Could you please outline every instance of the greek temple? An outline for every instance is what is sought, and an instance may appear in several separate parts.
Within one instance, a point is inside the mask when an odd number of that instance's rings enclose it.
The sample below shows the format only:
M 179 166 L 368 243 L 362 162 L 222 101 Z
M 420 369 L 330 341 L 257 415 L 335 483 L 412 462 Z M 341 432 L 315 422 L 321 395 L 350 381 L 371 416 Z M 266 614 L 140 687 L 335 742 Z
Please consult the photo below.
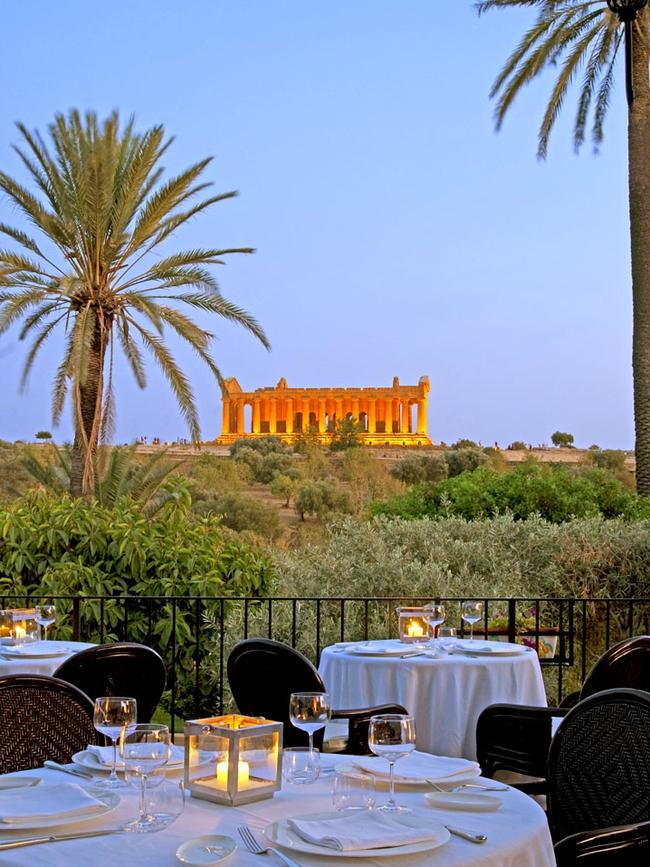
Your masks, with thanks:
M 352 419 L 358 422 L 361 429 L 359 441 L 368 445 L 398 445 L 403 446 L 432 445 L 427 433 L 427 395 L 430 389 L 429 376 L 422 376 L 416 385 L 401 385 L 396 376 L 391 387 L 335 388 L 313 388 L 289 387 L 285 378 L 281 378 L 275 387 L 263 387 L 251 392 L 244 392 L 235 377 L 225 380 L 222 395 L 222 429 L 216 443 L 227 444 L 241 438 L 274 435 L 289 443 L 295 442 L 300 435 L 312 431 L 322 443 L 330 442 L 339 420 Z

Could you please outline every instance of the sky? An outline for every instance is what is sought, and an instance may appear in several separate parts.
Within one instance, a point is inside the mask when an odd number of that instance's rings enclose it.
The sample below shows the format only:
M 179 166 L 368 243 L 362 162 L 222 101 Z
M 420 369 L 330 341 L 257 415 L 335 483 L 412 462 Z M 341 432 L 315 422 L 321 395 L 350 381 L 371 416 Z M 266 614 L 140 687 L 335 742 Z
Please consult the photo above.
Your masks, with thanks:
M 497 135 L 490 84 L 532 18 L 530 10 L 496 10 L 478 19 L 472 0 L 112 0 L 108 2 L 24 0 L 3 3 L 2 100 L 0 104 L 0 167 L 23 182 L 26 176 L 11 146 L 19 142 L 15 121 L 44 132 L 56 113 L 75 107 L 135 117 L 141 131 L 161 122 L 175 141 L 164 160 L 170 174 L 213 154 L 207 173 L 218 191 L 239 190 L 238 198 L 221 203 L 185 227 L 169 250 L 200 246 L 253 246 L 256 254 L 231 258 L 214 272 L 224 295 L 256 316 L 273 344 L 270 354 L 245 330 L 222 320 L 198 319 L 217 335 L 213 354 L 224 376 L 235 376 L 245 391 L 273 384 L 285 376 L 289 386 L 389 386 L 396 375 L 404 385 L 430 376 L 429 433 L 434 442 L 470 438 L 487 445 L 513 442 L 548 443 L 553 430 L 571 431 L 580 447 L 632 448 L 631 319 L 625 104 L 622 57 L 603 146 L 597 156 L 588 142 L 577 156 L 570 141 L 575 97 L 568 100 L 545 162 L 536 159 L 536 133 L 551 85 L 549 78 L 536 82 L 518 99 Z M 42 352 L 26 391 L 19 392 L 20 371 L 28 349 L 15 329 L 0 337 L 0 439 L 32 439 L 37 430 L 53 430 L 57 442 L 71 438 L 71 413 L 54 429 L 51 422 L 51 384 L 64 343 L 61 334 Z M 141 392 L 120 360 L 116 373 L 118 443 L 144 435 L 169 440 L 187 435 L 173 396 L 151 359 L 146 390 Z M 191 379 L 205 441 L 220 431 L 220 390 L 212 377 L 185 348 L 170 340 L 178 361 Z M 0 220 L 18 226 L 21 217 L 0 199 Z

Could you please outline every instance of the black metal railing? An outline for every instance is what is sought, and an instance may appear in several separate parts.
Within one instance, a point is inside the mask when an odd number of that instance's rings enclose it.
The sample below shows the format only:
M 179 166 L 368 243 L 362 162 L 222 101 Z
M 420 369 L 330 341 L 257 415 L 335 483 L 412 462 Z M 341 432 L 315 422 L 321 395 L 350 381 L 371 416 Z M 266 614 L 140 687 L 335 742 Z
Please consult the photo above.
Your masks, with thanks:
M 71 596 L 41 598 L 31 597 L 0 597 L 1 608 L 20 607 L 46 601 L 57 604 L 57 622 L 50 630 L 52 637 L 96 642 L 135 641 L 154 647 L 164 658 L 169 677 L 161 708 L 176 729 L 183 719 L 222 712 L 232 706 L 226 678 L 226 660 L 234 644 L 243 637 L 260 636 L 282 640 L 303 652 L 317 665 L 323 648 L 333 642 L 398 637 L 397 606 L 424 604 L 428 599 L 401 597 L 217 597 Z M 608 647 L 627 636 L 650 633 L 650 599 L 500 598 L 484 598 L 483 620 L 474 626 L 474 634 L 524 642 L 536 648 L 545 647 L 548 655 L 540 658 L 550 705 L 558 702 L 565 694 L 579 687 L 592 664 Z M 456 625 L 461 635 L 468 635 L 468 628 L 460 617 L 462 598 L 444 598 L 447 625 Z

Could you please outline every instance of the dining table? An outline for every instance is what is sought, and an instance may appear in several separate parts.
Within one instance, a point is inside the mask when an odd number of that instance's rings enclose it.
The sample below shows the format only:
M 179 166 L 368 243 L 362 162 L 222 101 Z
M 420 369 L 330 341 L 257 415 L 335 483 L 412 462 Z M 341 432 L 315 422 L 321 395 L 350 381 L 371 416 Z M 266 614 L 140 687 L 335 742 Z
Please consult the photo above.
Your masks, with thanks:
M 52 676 L 58 667 L 66 660 L 82 650 L 95 646 L 91 643 L 77 641 L 39 640 L 16 648 L 12 645 L 0 645 L 0 675 L 33 674 Z
M 236 849 L 225 863 L 245 867 L 280 864 L 276 856 L 251 854 L 244 846 L 236 829 L 244 823 L 263 841 L 266 827 L 283 819 L 332 810 L 332 771 L 348 765 L 350 757 L 323 755 L 321 759 L 322 775 L 315 783 L 308 785 L 283 782 L 282 789 L 271 798 L 236 807 L 225 806 L 185 795 L 184 811 L 172 824 L 161 831 L 140 834 L 124 832 L 36 845 L 0 851 L 0 867 L 72 867 L 89 864 L 118 864 L 125 867 L 177 867 L 176 850 L 187 841 L 201 835 L 227 835 L 236 842 Z M 345 853 L 313 854 L 283 849 L 300 867 L 368 867 L 517 867 L 553 867 L 555 862 L 551 837 L 545 814 L 535 800 L 513 788 L 498 793 L 500 807 L 492 812 L 465 812 L 454 809 L 435 809 L 427 805 L 422 789 L 398 787 L 398 800 L 424 821 L 456 826 L 488 836 L 484 843 L 477 844 L 453 835 L 439 847 L 414 854 L 398 853 L 384 857 L 351 857 Z M 120 790 L 120 804 L 105 817 L 65 828 L 65 833 L 118 828 L 137 814 L 137 788 Z M 41 776 L 42 784 L 66 782 L 73 779 L 58 771 L 38 769 L 20 774 Z M 7 831 L 0 822 L 0 842 L 27 836 L 25 831 Z M 387 797 L 386 789 L 377 790 L 378 804 Z
M 397 640 L 345 643 L 326 647 L 321 654 L 319 669 L 334 708 L 364 708 L 388 703 L 401 705 L 414 717 L 418 750 L 440 755 L 476 758 L 476 723 L 482 710 L 493 703 L 512 703 L 544 707 L 548 704 L 538 654 L 528 646 L 477 640 L 458 640 L 455 652 L 443 654 L 424 645 L 406 644 Z

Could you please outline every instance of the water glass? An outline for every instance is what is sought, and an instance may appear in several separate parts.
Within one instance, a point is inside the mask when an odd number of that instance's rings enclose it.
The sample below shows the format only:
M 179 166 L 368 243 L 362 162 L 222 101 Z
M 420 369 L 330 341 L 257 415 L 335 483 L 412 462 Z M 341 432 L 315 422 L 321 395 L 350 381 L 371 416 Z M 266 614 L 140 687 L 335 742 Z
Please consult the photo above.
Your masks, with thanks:
M 134 727 L 137 719 L 137 703 L 135 697 L 101 696 L 95 700 L 94 707 L 93 721 L 95 729 L 112 741 L 113 757 L 110 778 L 97 781 L 96 785 L 103 788 L 113 789 L 127 786 L 129 782 L 118 778 L 116 769 L 117 763 L 117 742 L 123 732 Z
M 129 729 L 125 728 L 120 735 L 119 748 L 127 773 L 140 777 L 140 801 L 138 818 L 127 824 L 124 830 L 140 833 L 160 830 L 166 826 L 163 819 L 150 812 L 147 806 L 149 793 L 147 787 L 148 778 L 154 772 L 168 764 L 171 752 L 171 745 L 169 729 L 166 725 L 148 723 L 132 725 Z
M 43 629 L 43 639 L 47 640 L 47 628 L 54 623 L 56 618 L 56 610 L 55 605 L 41 605 L 36 608 L 36 617 L 39 624 Z
M 473 625 L 481 619 L 483 615 L 483 602 L 476 600 L 468 600 L 462 603 L 461 616 L 464 621 L 470 624 L 470 640 L 473 640 Z
M 292 747 L 283 749 L 282 775 L 285 781 L 292 784 L 308 784 L 315 783 L 320 773 L 320 751 L 307 747 Z
M 343 773 L 337 773 L 333 779 L 332 788 L 332 800 L 334 808 L 339 811 L 353 811 L 370 810 L 376 804 L 375 789 L 375 782 L 372 776 L 350 775 Z
M 457 631 L 455 627 L 441 626 L 438 631 L 438 642 L 440 650 L 444 653 L 447 654 L 451 653 L 455 648 L 457 643 Z
M 432 631 L 431 636 L 431 645 L 435 648 L 436 628 L 445 621 L 445 609 L 444 604 L 437 602 L 432 602 L 425 606 L 424 611 L 424 618 Z
M 313 738 L 314 732 L 326 726 L 331 717 L 331 705 L 329 695 L 323 692 L 300 692 L 290 694 L 290 720 L 294 726 L 308 733 L 309 741 L 309 749 L 313 751 Z
M 389 785 L 389 801 L 377 809 L 381 811 L 392 813 L 404 811 L 408 812 L 409 808 L 397 804 L 395 800 L 394 783 L 394 766 L 396 761 L 412 752 L 415 748 L 415 724 L 412 716 L 404 714 L 384 714 L 371 717 L 369 728 L 369 749 L 376 755 L 384 758 L 388 761 L 390 770 Z

